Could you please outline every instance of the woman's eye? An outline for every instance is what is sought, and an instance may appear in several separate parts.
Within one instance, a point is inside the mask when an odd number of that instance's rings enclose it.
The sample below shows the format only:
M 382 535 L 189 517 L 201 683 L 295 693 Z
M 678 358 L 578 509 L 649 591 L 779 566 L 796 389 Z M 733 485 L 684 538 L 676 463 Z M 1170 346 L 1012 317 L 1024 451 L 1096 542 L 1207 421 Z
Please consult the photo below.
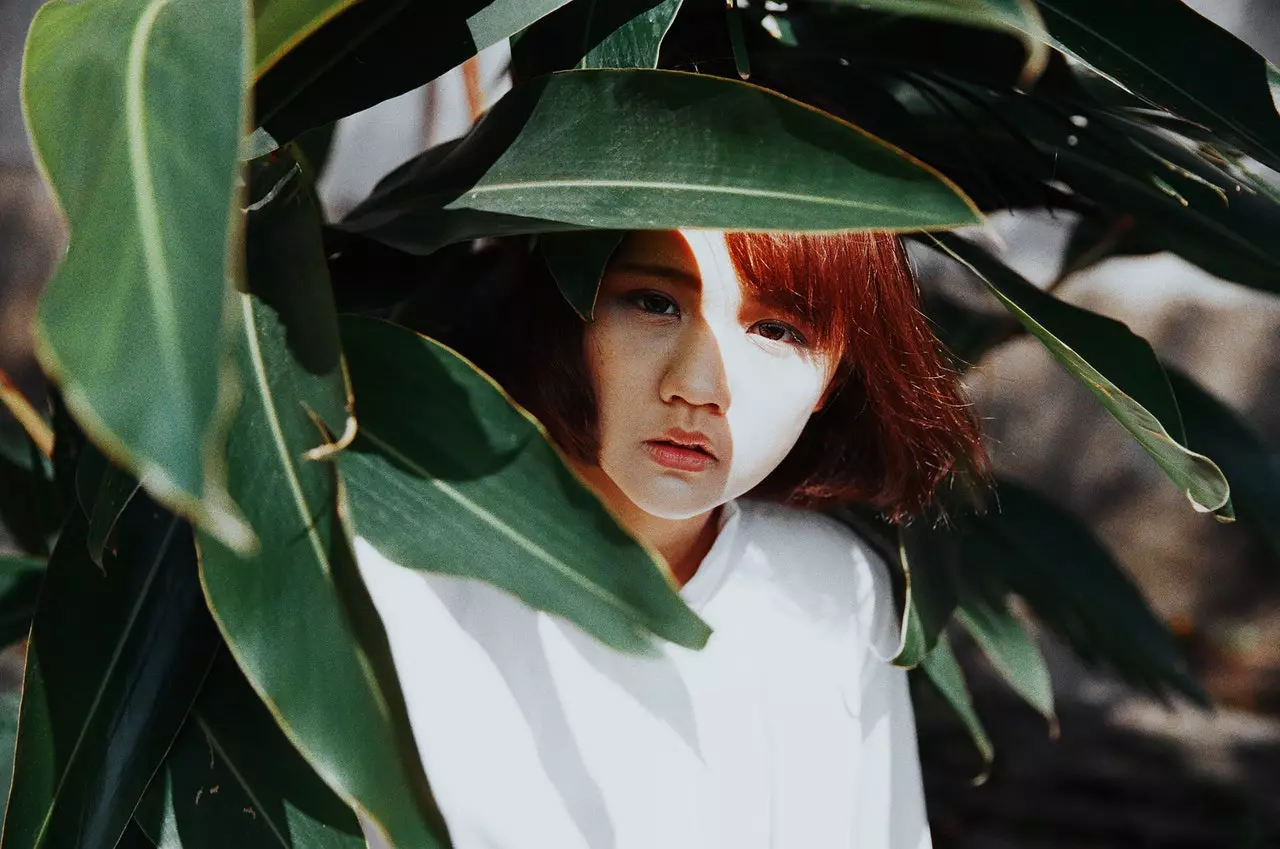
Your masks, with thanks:
M 801 345 L 806 345 L 806 340 L 797 330 L 786 323 L 774 320 L 758 321 L 752 328 L 752 331 L 772 341 L 778 341 Z
M 673 316 L 681 314 L 679 308 L 673 299 L 661 293 L 650 291 L 640 291 L 632 294 L 630 300 L 644 312 L 654 315 L 662 315 Z

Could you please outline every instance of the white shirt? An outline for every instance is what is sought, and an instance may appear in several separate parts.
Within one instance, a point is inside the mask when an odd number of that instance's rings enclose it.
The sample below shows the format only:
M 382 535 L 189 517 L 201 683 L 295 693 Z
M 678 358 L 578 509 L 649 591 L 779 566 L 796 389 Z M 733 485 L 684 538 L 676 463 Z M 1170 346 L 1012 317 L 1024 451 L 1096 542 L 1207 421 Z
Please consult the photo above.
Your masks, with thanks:
M 653 657 L 638 657 L 609 649 L 560 617 L 535 611 L 503 591 L 481 582 L 406 569 L 387 560 L 361 538 L 356 544 L 359 566 L 385 624 L 419 752 L 457 849 L 928 849 L 930 842 L 906 672 L 887 663 L 898 647 L 898 620 L 886 569 L 853 532 L 817 513 L 740 500 L 725 506 L 719 536 L 681 596 L 714 630 L 700 652 L 659 641 Z M 369 828 L 370 846 L 383 846 Z

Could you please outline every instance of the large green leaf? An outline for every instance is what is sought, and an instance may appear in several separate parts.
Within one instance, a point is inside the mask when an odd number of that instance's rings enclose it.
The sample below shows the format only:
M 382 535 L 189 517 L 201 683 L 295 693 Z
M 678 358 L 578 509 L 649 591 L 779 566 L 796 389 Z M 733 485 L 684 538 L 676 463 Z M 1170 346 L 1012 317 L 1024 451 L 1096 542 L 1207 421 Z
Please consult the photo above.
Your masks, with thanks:
M 345 223 L 348 229 L 409 252 L 426 253 L 451 242 L 488 235 L 589 228 L 618 229 L 693 227 L 807 231 L 940 229 L 980 220 L 969 200 L 937 173 L 852 126 L 776 94 L 742 82 L 680 72 L 638 69 L 569 71 L 534 80 L 510 91 L 463 141 L 429 151 L 389 175 Z
M 307 129 L 329 123 L 429 82 L 487 47 L 513 35 L 569 0 L 457 0 L 446 4 L 413 0 L 362 0 L 347 7 L 278 60 L 259 80 L 255 90 L 256 121 L 282 142 L 291 140 Z
M 1214 130 L 1272 168 L 1280 166 L 1280 118 L 1269 86 L 1274 67 L 1245 43 L 1178 0 L 1126 0 L 1121 14 L 1110 0 L 1037 0 L 1053 38 L 1066 50 L 1149 101 Z
M 1183 373 L 1165 367 L 1185 421 L 1188 445 L 1215 458 L 1232 486 L 1232 500 L 1240 517 L 1263 536 L 1273 551 L 1280 555 L 1280 475 L 1280 452 L 1264 438 L 1258 430 L 1238 413 Z
M 994 761 L 994 749 L 977 713 L 961 667 L 944 632 L 939 638 L 933 650 L 921 661 L 920 670 L 961 720 L 974 743 L 986 768 Z M 985 769 L 976 782 L 980 783 L 986 779 Z
M 217 632 L 207 614 L 201 594 L 190 530 L 183 522 L 140 495 L 124 513 L 117 529 L 118 553 L 106 555 L 106 575 L 87 557 L 85 520 L 74 510 L 50 561 L 28 645 L 15 768 L 1 846 L 26 849 L 113 846 L 123 834 L 153 772 L 159 766 L 194 700 L 218 645 Z
M 1131 684 L 1159 697 L 1172 688 L 1203 704 L 1208 704 L 1203 690 L 1192 675 L 1166 628 L 1155 616 L 1136 587 L 1089 528 L 1042 497 L 1008 481 L 998 483 L 998 508 L 967 521 L 965 539 L 966 567 L 996 576 L 1000 584 L 1023 598 L 1039 619 L 1055 631 L 1085 663 L 1110 667 Z
M 6 646 L 24 638 L 28 635 L 45 573 L 46 561 L 40 558 L 0 555 L 0 646 Z
M 630 537 L 567 467 L 534 420 L 469 363 L 439 343 L 384 322 L 355 318 L 344 321 L 343 337 L 350 365 L 361 425 L 356 442 L 339 456 L 355 532 L 393 561 L 404 566 L 485 580 L 510 592 L 533 607 L 562 615 L 605 643 L 624 650 L 641 651 L 651 648 L 649 633 L 691 648 L 701 648 L 711 631 L 685 606 L 652 554 Z
M 326 786 L 292 746 L 226 651 L 219 655 L 178 739 L 169 753 L 163 770 L 155 776 L 135 818 L 156 845 L 169 849 L 304 849 L 362 849 L 366 845 L 358 821 L 349 808 Z
M 327 450 L 320 422 L 350 438 L 349 397 L 319 229 L 320 217 L 308 177 L 285 156 L 256 172 L 247 244 L 249 292 L 240 296 L 242 322 L 236 360 L 250 380 L 227 446 L 230 490 L 260 529 L 260 552 L 243 560 L 208 535 L 200 535 L 201 571 L 208 601 L 235 659 L 294 745 L 345 803 L 368 814 L 396 846 L 428 847 L 445 845 L 445 830 L 422 771 L 380 623 L 360 579 L 339 515 L 336 466 L 306 458 Z
M 1043 22 L 1033 0 L 835 0 L 835 5 L 852 5 L 862 9 L 929 18 L 945 22 L 1005 32 L 1021 39 L 1027 57 L 1023 75 L 1025 82 L 1032 82 L 1044 68 L 1048 60 L 1049 48 Z
M 42 298 L 34 330 L 37 353 L 85 433 L 116 462 L 137 476 L 151 495 L 241 551 L 252 547 L 252 534 L 224 490 L 221 442 L 230 407 L 222 336 L 233 250 L 239 244 L 236 181 L 245 108 L 247 23 L 243 0 L 53 0 L 37 13 L 28 39 L 24 65 L 23 103 L 34 149 L 68 219 L 71 232 L 69 250 Z
M 1221 522 L 1233 519 L 1228 481 L 1212 460 L 1187 448 L 1181 416 L 1167 378 L 1149 344 L 1119 322 L 1066 303 L 1037 288 L 986 252 L 953 235 L 931 238 L 938 247 L 983 280 L 994 296 L 1044 345 L 1051 355 L 1096 396 L 1104 408 L 1135 438 L 1198 511 L 1213 513 Z

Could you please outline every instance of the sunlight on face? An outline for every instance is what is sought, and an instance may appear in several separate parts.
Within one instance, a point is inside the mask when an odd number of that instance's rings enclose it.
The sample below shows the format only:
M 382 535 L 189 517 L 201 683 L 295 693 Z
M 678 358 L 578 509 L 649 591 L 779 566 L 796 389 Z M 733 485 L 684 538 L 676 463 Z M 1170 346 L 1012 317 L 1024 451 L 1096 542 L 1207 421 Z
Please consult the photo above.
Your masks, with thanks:
M 584 352 L 599 404 L 600 468 L 637 507 L 655 516 L 674 519 L 698 516 L 750 490 L 776 468 L 796 442 L 811 414 L 818 408 L 835 365 L 831 357 L 810 345 L 811 332 L 800 319 L 755 300 L 744 288 L 733 267 L 722 231 L 641 231 L 628 236 L 615 255 L 601 284 L 594 319 L 585 332 Z

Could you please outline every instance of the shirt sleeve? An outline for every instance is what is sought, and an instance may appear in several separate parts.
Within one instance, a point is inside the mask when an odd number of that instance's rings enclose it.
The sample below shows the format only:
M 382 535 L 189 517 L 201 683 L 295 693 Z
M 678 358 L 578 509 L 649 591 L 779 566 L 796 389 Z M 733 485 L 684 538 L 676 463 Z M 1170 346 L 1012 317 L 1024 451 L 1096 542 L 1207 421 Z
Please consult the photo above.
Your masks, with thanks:
M 856 821 L 853 827 L 854 849 L 931 849 L 932 843 L 926 812 L 914 717 L 906 670 L 888 662 L 898 651 L 900 622 L 886 568 L 872 555 L 869 559 L 870 585 L 860 605 L 866 640 L 861 681 L 861 711 L 862 744 L 857 779 Z

